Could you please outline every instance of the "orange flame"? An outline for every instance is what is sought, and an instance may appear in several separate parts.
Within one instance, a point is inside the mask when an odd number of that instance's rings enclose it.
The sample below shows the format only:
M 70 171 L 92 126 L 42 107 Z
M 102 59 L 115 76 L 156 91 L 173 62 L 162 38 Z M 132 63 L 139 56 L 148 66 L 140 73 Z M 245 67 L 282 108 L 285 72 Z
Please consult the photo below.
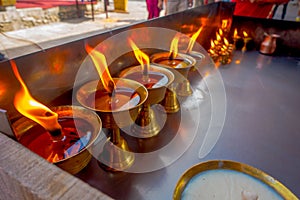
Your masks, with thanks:
M 223 36 L 223 32 L 222 29 L 219 29 L 219 35 L 222 36 Z
M 225 37 L 224 39 L 224 43 L 227 48 L 229 45 L 229 43 L 227 39 Z
M 21 89 L 15 94 L 14 103 L 15 108 L 23 115 L 31 119 L 39 124 L 49 131 L 54 131 L 60 129 L 61 129 L 61 127 L 58 122 L 58 114 L 50 110 L 49 108 L 35 100 L 31 95 L 27 88 L 25 83 L 21 77 L 19 73 L 18 69 L 14 61 L 11 60 L 10 63 L 12 67 L 15 77 L 17 78 L 21 85 Z
M 209 49 L 209 53 L 211 54 L 215 54 L 215 51 L 211 49 Z
M 227 19 L 223 19 L 222 22 L 221 28 L 224 29 L 226 29 L 228 25 L 229 20 Z
M 148 73 L 150 66 L 150 60 L 148 56 L 138 48 L 134 42 L 130 39 L 129 40 L 130 45 L 134 52 L 136 58 L 142 67 L 143 73 L 143 75 L 148 75 Z M 146 63 L 146 67 L 145 65 Z
M 244 37 L 248 37 L 248 35 L 246 31 L 243 31 L 243 33 Z
M 237 27 L 236 29 L 235 27 L 234 32 L 233 38 L 239 38 L 237 30 Z
M 104 88 L 108 93 L 112 94 L 114 89 L 116 88 L 115 84 L 112 78 L 108 69 L 107 62 L 105 56 L 101 53 L 95 50 L 87 44 L 85 46 L 86 52 L 90 55 L 95 66 L 102 83 Z
M 202 26 L 201 26 L 196 33 L 193 34 L 190 40 L 188 45 L 187 52 L 191 52 L 192 49 L 194 45 L 196 40 L 201 32 L 203 28 Z
M 213 41 L 212 39 L 210 43 L 211 43 L 211 48 L 214 48 L 215 46 L 214 42 Z
M 176 58 L 176 57 L 178 53 L 178 46 L 179 36 L 180 35 L 176 34 L 171 43 L 170 47 L 170 51 L 169 58 L 171 59 Z
M 216 32 L 216 37 L 217 41 L 221 41 L 221 36 L 217 33 Z

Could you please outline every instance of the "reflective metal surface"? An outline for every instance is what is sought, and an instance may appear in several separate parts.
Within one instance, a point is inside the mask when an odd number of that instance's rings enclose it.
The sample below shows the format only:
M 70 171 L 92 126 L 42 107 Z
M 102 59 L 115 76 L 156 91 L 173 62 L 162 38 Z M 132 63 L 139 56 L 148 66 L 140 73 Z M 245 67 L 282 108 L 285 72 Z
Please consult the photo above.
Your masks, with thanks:
M 272 20 L 260 20 L 238 17 L 231 18 L 233 8 L 232 4 L 219 3 L 190 10 L 143 23 L 93 36 L 39 52 L 15 59 L 24 80 L 35 98 L 48 105 L 61 105 L 71 103 L 73 86 L 77 88 L 88 80 L 83 78 L 74 86 L 77 71 L 87 55 L 84 50 L 84 43 L 94 46 L 111 36 L 126 30 L 141 27 L 165 27 L 190 35 L 199 29 L 202 24 L 208 25 L 203 31 L 204 35 L 197 40 L 206 50 L 209 45 L 209 38 L 214 36 L 222 18 L 230 19 L 233 28 L 244 29 L 252 36 L 256 46 L 243 53 L 237 50 L 231 63 L 215 70 L 220 73 L 223 80 L 226 92 L 226 103 L 222 97 L 218 105 L 210 97 L 214 94 L 207 90 L 207 82 L 218 84 L 215 79 L 208 80 L 196 73 L 190 71 L 189 76 L 192 88 L 201 89 L 200 107 L 195 109 L 193 101 L 183 101 L 188 109 L 183 109 L 176 113 L 170 114 L 161 134 L 153 138 L 142 140 L 123 134 L 130 147 L 136 152 L 153 152 L 160 149 L 169 144 L 178 136 L 176 147 L 186 146 L 185 152 L 176 154 L 176 160 L 170 165 L 151 172 L 131 173 L 124 172 L 113 174 L 107 172 L 98 166 L 97 160 L 93 158 L 86 168 L 75 176 L 115 199 L 171 199 L 177 181 L 184 172 L 192 166 L 200 162 L 218 159 L 226 159 L 245 163 L 262 170 L 278 180 L 298 196 L 300 196 L 299 180 L 300 158 L 300 136 L 299 109 L 300 95 L 299 91 L 300 79 L 300 70 L 299 57 L 288 57 L 299 53 L 299 25 L 294 23 L 280 22 Z M 0 62 L 0 107 L 6 110 L 9 118 L 13 120 L 18 114 L 12 105 L 13 97 L 19 86 L 13 75 L 8 61 Z M 280 32 L 281 36 L 274 56 L 267 56 L 260 54 L 256 51 L 263 39 L 262 34 L 265 30 L 268 34 L 272 31 Z M 226 119 L 224 127 L 220 124 L 210 127 L 207 118 L 211 117 L 214 109 L 219 110 L 222 103 L 227 105 Z M 136 64 L 133 59 L 118 59 L 110 65 L 111 74 L 116 74 L 125 66 L 130 66 Z M 166 155 L 156 157 L 145 163 L 145 169 L 148 165 L 163 163 L 177 152 L 173 151 Z M 204 135 L 205 131 L 210 128 L 213 130 L 222 129 L 221 137 L 217 140 L 214 135 Z M 98 78 L 92 66 L 86 69 L 86 78 Z M 189 136 L 194 130 L 199 133 L 194 137 Z M 199 123 L 199 127 L 194 126 Z
M 199 157 L 199 150 L 203 140 L 203 135 L 199 134 L 195 137 L 191 146 L 186 150 L 184 154 L 171 165 L 153 172 L 136 174 L 132 173 L 108 174 L 98 168 L 94 159 L 87 168 L 76 176 L 84 180 L 94 187 L 116 199 L 171 199 L 178 180 L 186 170 L 200 162 L 219 159 L 240 162 L 250 165 L 263 171 L 275 178 L 293 192 L 296 196 L 300 196 L 298 172 L 300 167 L 299 146 L 300 137 L 299 133 L 300 127 L 298 120 L 300 116 L 299 108 L 300 96 L 298 88 L 300 84 L 300 70 L 299 58 L 267 56 L 260 54 L 256 51 L 249 51 L 244 53 L 237 51 L 234 56 L 231 64 L 219 68 L 225 86 L 227 102 L 227 110 L 226 119 L 221 136 L 212 150 L 205 157 Z M 205 129 L 205 108 L 212 109 L 205 98 L 200 107 L 201 112 L 199 133 Z M 163 129 L 165 135 L 175 131 L 170 128 L 174 125 L 177 118 L 169 117 L 168 128 Z M 158 142 L 156 138 L 147 143 Z M 193 116 L 183 116 L 190 120 Z M 120 188 L 117 192 L 113 188 Z M 130 141 L 134 143 L 131 137 Z

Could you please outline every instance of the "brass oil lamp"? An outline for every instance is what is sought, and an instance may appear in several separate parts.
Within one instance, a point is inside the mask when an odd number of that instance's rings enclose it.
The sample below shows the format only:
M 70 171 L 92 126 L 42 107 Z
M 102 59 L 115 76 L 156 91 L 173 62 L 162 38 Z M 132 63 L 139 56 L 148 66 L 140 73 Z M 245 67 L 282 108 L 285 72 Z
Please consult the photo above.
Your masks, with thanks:
M 250 41 L 253 39 L 247 35 L 249 34 L 245 31 L 243 31 L 243 35 L 244 37 L 243 38 L 244 44 L 242 48 L 242 52 L 248 51 L 247 50 L 247 45 L 249 42 Z
M 237 28 L 234 29 L 233 38 L 233 43 L 234 41 L 233 46 L 233 50 L 236 50 L 237 41 L 241 39 L 241 38 L 238 34 Z
M 111 78 L 104 55 L 97 51 L 87 46 L 87 50 L 93 61 L 98 71 L 101 80 L 90 81 L 79 88 L 76 95 L 77 100 L 82 106 L 95 111 L 100 116 L 104 128 L 108 129 L 108 139 L 105 143 L 103 149 L 98 158 L 100 166 L 104 168 L 105 170 L 114 172 L 117 171 L 123 171 L 131 166 L 134 162 L 134 153 L 130 151 L 127 143 L 120 133 L 120 128 L 121 128 L 131 125 L 135 120 L 137 118 L 138 112 L 143 103 L 147 100 L 148 94 L 147 89 L 141 84 L 132 80 L 120 78 Z
M 194 58 L 186 54 L 178 53 L 178 37 L 175 37 L 172 41 L 171 45 L 170 52 L 161 52 L 153 54 L 150 59 L 151 62 L 171 70 L 175 77 L 173 84 L 167 92 L 166 97 L 171 99 L 165 99 L 162 103 L 165 107 L 166 111 L 169 113 L 173 113 L 179 111 L 179 104 L 177 100 L 173 100 L 177 98 L 177 95 L 182 96 L 188 96 L 192 94 L 192 89 L 191 89 L 189 80 L 187 79 L 190 69 L 195 65 L 196 61 Z M 169 105 L 169 103 L 173 103 L 173 105 Z
M 196 71 L 198 67 L 199 68 L 200 68 L 205 58 L 204 54 L 201 53 L 197 51 L 194 51 L 192 50 L 196 41 L 196 40 L 199 36 L 203 28 L 202 26 L 201 26 L 196 33 L 193 34 L 190 40 L 187 48 L 186 53 L 195 59 L 196 61 L 195 65 L 191 68 L 191 71 Z
M 154 111 L 151 107 L 151 105 L 157 104 L 164 99 L 167 87 L 172 83 L 174 79 L 174 75 L 170 70 L 154 65 L 150 65 L 149 57 L 136 46 L 134 42 L 130 39 L 130 43 L 136 57 L 140 64 L 139 66 L 135 66 L 131 67 L 125 69 L 120 72 L 119 77 L 131 79 L 136 81 L 142 84 L 147 88 L 148 92 L 148 98 L 142 106 L 138 116 L 135 124 L 132 129 L 134 136 L 141 138 L 147 138 L 152 137 L 158 134 L 162 128 L 162 125 L 157 122 Z
M 16 65 L 12 60 L 11 62 L 14 74 L 21 84 L 21 89 L 15 94 L 14 104 L 17 110 L 24 116 L 12 123 L 12 127 L 17 140 L 23 145 L 29 149 L 55 165 L 72 174 L 75 174 L 82 170 L 90 161 L 92 157 L 90 152 L 95 141 L 100 134 L 102 125 L 99 117 L 96 113 L 84 108 L 76 106 L 60 106 L 52 108 L 51 109 L 40 103 L 33 98 L 29 92 L 17 69 Z

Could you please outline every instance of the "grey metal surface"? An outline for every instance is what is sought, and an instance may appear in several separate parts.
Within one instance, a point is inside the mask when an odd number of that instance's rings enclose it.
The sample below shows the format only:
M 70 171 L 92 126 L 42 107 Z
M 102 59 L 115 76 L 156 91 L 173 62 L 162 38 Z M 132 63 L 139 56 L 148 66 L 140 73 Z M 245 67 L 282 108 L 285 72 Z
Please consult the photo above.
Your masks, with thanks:
M 299 86 L 300 84 L 300 59 L 294 57 L 266 56 L 255 52 L 248 52 L 244 55 L 241 53 L 235 55 L 235 59 L 241 60 L 241 64 L 235 64 L 234 62 L 225 68 L 219 68 L 224 81 L 227 98 L 227 115 L 222 134 L 217 144 L 214 149 L 205 159 L 228 159 L 246 163 L 256 167 L 266 172 L 287 186 L 296 196 L 300 196 L 299 178 L 300 160 L 299 154 L 300 152 L 300 122 L 299 124 L 300 112 L 299 106 L 300 98 Z
M 205 118 L 200 117 L 200 127 L 193 143 L 181 157 L 168 167 L 153 172 L 137 174 L 123 172 L 112 174 L 103 171 L 97 164 L 94 158 L 89 166 L 77 176 L 115 199 L 171 199 L 176 183 L 180 177 L 187 169 L 200 162 L 217 159 L 238 161 L 260 169 L 278 180 L 291 190 L 296 196 L 300 196 L 299 179 L 300 159 L 299 155 L 300 149 L 300 125 L 299 121 L 300 115 L 299 103 L 300 99 L 300 93 L 298 88 L 300 84 L 300 67 L 299 58 L 268 56 L 260 54 L 256 51 L 243 53 L 236 52 L 231 64 L 219 68 L 225 85 L 227 110 L 225 122 L 220 138 L 210 153 L 203 158 L 199 158 L 198 153 L 203 141 L 202 129 L 206 126 Z M 211 102 L 204 100 L 201 107 L 211 110 Z M 183 116 L 192 120 L 196 116 Z M 171 121 L 176 124 L 176 119 Z M 172 128 L 165 132 L 171 132 Z M 239 64 L 234 63 L 239 60 Z
M 11 137 L 14 137 L 14 134 L 12 129 L 11 126 L 10 122 L 7 115 L 7 111 L 2 109 L 0 109 L 0 133 L 3 133 Z
M 245 163 L 261 169 L 280 181 L 293 191 L 296 195 L 300 196 L 299 179 L 300 159 L 299 155 L 300 149 L 300 125 L 299 121 L 300 113 L 299 105 L 300 93 L 298 89 L 300 81 L 299 58 L 264 56 L 255 51 L 244 53 L 236 52 L 233 62 L 229 65 L 219 68 L 225 85 L 227 110 L 225 123 L 221 136 L 212 150 L 205 158 L 199 158 L 199 150 L 203 141 L 203 135 L 199 134 L 181 157 L 168 167 L 153 172 L 136 174 L 123 172 L 114 174 L 107 173 L 98 167 L 97 161 L 93 159 L 89 166 L 76 176 L 115 199 L 171 199 L 176 182 L 184 171 L 196 164 L 203 161 L 215 159 L 227 159 Z M 94 46 L 105 39 L 122 31 L 145 26 L 166 27 L 185 33 L 195 31 L 196 25 L 201 25 L 201 18 L 209 17 L 211 26 L 205 37 L 200 38 L 198 42 L 205 47 L 209 41 L 208 36 L 214 35 L 214 27 L 218 27 L 220 19 L 212 18 L 213 13 L 209 7 L 197 10 L 191 10 L 144 23 L 76 41 L 16 59 L 20 71 L 33 95 L 44 103 L 53 105 L 70 102 L 70 96 L 63 98 L 65 93 L 72 88 L 76 72 L 85 58 L 84 43 L 86 42 Z M 1 108 L 7 109 L 9 117 L 14 117 L 16 112 L 12 104 L 13 95 L 19 86 L 12 73 L 8 61 L 1 62 L 0 77 L 0 88 L 3 92 L 0 98 Z M 172 131 L 178 128 L 170 125 L 166 127 L 166 135 L 161 143 L 156 140 L 150 140 L 150 144 L 144 144 L 146 148 L 152 145 L 157 148 L 168 142 L 168 137 L 175 137 Z M 202 113 L 209 115 L 212 103 L 205 98 L 201 105 Z M 200 116 L 200 123 L 199 132 L 204 131 L 207 127 L 207 122 Z M 183 117 L 188 121 L 196 117 L 187 113 Z M 176 124 L 182 121 L 174 116 L 170 123 Z M 62 66 L 57 72 L 53 66 L 54 61 Z M 131 138 L 127 138 L 131 144 L 142 144 Z M 240 60 L 240 64 L 235 63 L 236 58 Z M 119 68 L 115 67 L 112 71 L 116 72 Z M 219 10 L 223 12 L 229 9 Z M 173 23 L 167 23 L 170 19 Z M 53 102 L 56 97 L 60 98 Z

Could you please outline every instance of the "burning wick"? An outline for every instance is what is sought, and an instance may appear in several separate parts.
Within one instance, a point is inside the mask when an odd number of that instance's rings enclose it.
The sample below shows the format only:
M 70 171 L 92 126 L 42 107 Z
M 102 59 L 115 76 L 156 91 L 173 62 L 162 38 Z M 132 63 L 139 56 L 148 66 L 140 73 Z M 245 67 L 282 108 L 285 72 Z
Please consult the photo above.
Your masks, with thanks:
M 168 58 L 170 61 L 175 59 L 177 57 L 178 51 L 178 47 L 179 35 L 175 35 L 175 36 L 171 43 L 170 48 L 170 53 Z
M 171 52 L 168 58 L 170 61 L 175 59 L 174 58 L 174 56 L 175 58 L 174 53 L 175 52 Z
M 86 50 L 90 57 L 91 57 L 100 78 L 105 91 L 98 91 L 101 93 L 102 97 L 97 100 L 94 105 L 102 109 L 106 108 L 108 106 L 111 108 L 107 108 L 113 110 L 122 109 L 126 109 L 126 107 L 129 107 L 132 103 L 136 105 L 134 101 L 139 101 L 140 96 L 138 95 L 132 98 L 126 94 L 121 90 L 127 90 L 130 88 L 121 88 L 123 87 L 117 88 L 117 87 L 109 72 L 105 56 L 103 54 L 96 50 L 86 44 Z
M 95 50 L 87 44 L 86 43 L 85 48 L 87 52 L 90 56 L 95 66 L 102 83 L 104 88 L 108 93 L 108 94 L 110 97 L 114 97 L 114 95 L 113 93 L 116 88 L 115 82 L 113 80 L 108 69 L 106 60 L 105 56 L 101 53 Z
M 130 39 L 129 40 L 130 45 L 134 52 L 136 58 L 140 64 L 142 68 L 142 72 L 143 76 L 142 79 L 145 83 L 149 82 L 149 76 L 150 60 L 148 56 L 138 48 L 136 44 Z
M 200 34 L 203 28 L 202 26 L 201 26 L 196 33 L 193 34 L 189 42 L 186 52 L 189 53 L 191 52 L 193 48 L 196 41 L 196 40 Z
M 58 122 L 58 114 L 50 110 L 49 108 L 35 100 L 31 95 L 27 88 L 25 83 L 21 77 L 15 62 L 12 60 L 10 60 L 10 63 L 15 76 L 17 78 L 21 85 L 21 89 L 16 93 L 14 100 L 14 104 L 16 109 L 23 115 L 31 119 L 36 122 L 42 126 L 51 134 L 53 141 L 63 141 L 65 138 L 61 130 L 62 129 L 59 123 Z
M 115 87 L 115 83 L 113 81 L 109 80 L 107 88 L 108 86 L 109 90 L 110 91 L 114 91 Z M 108 95 L 113 98 L 115 97 L 115 93 L 113 92 L 109 92 Z

